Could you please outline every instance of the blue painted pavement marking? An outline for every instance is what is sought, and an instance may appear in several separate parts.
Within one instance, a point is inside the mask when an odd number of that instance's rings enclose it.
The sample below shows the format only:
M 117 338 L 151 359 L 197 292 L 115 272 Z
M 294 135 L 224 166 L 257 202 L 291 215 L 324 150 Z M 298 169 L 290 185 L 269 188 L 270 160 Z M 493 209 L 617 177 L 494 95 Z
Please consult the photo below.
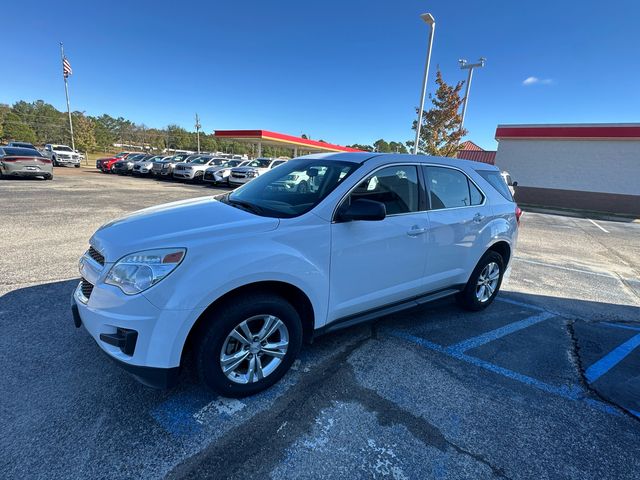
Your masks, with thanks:
M 466 362 L 503 376 L 520 382 L 542 391 L 559 396 L 563 398 L 584 403 L 592 408 L 616 416 L 621 416 L 621 413 L 613 407 L 601 401 L 592 399 L 587 397 L 588 393 L 578 386 L 556 386 L 549 384 L 528 376 L 468 355 L 460 351 L 456 351 L 402 331 L 389 329 L 385 329 L 390 335 L 407 341 Z
M 636 331 L 640 331 L 640 326 L 637 327 L 624 324 L 619 324 L 606 322 L 602 322 L 598 324 L 600 325 L 604 325 L 606 326 L 618 328 L 632 330 Z
M 150 414 L 166 431 L 175 436 L 193 435 L 202 429 L 202 425 L 198 423 L 193 415 L 217 397 L 204 389 L 196 387 L 173 395 L 153 409 Z
M 636 348 L 640 345 L 640 333 L 619 346 L 589 367 L 585 372 L 585 376 L 588 382 L 592 383 L 599 379 L 603 375 L 620 362 Z
M 469 339 L 463 341 L 447 348 L 450 353 L 461 353 L 466 351 L 483 345 L 505 336 L 546 320 L 554 316 L 552 313 L 544 312 L 520 321 L 514 322 L 504 326 Z

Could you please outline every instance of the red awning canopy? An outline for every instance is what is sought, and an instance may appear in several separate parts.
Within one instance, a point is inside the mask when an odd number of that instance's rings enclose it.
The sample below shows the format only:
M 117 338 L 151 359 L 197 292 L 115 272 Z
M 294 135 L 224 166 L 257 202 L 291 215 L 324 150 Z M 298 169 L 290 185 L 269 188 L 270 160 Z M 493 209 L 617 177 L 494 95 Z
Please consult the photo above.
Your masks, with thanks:
M 587 140 L 602 139 L 640 139 L 640 124 L 542 124 L 538 125 L 498 125 L 495 136 L 496 140 L 509 139 L 583 139 Z
M 216 138 L 277 147 L 287 147 L 307 152 L 358 152 L 362 150 L 352 148 L 303 138 L 264 130 L 217 130 L 213 133 Z

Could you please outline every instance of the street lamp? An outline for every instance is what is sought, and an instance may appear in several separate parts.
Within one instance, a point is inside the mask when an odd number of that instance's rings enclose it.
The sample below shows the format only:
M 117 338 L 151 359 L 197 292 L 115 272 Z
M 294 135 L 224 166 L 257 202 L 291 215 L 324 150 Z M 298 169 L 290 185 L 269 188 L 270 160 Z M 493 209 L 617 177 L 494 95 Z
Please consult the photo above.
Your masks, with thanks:
M 422 86 L 419 112 L 418 113 L 418 119 L 416 129 L 416 133 L 415 142 L 413 150 L 413 155 L 417 154 L 424 106 L 429 68 L 432 48 L 435 26 L 435 20 L 431 13 L 422 13 L 420 16 L 424 22 L 428 24 L 430 28 L 426 61 Z
M 486 62 L 486 58 L 481 57 L 477 63 L 473 64 L 468 64 L 466 59 L 459 59 L 458 61 L 461 69 L 468 69 L 468 75 L 465 94 L 462 111 L 461 120 L 460 130 L 462 130 L 464 122 L 468 101 L 473 73 L 473 69 L 477 67 L 480 68 L 484 67 Z

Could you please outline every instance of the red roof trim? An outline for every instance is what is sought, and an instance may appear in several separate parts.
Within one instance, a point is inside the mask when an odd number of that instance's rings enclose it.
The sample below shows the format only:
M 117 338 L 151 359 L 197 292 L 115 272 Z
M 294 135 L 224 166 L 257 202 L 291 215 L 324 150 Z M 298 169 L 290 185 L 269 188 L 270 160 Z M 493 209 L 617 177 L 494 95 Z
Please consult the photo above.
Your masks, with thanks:
M 320 148 L 320 149 L 347 152 L 360 152 L 361 150 L 343 146 L 317 141 L 280 133 L 263 130 L 216 130 L 214 133 L 215 137 L 224 138 L 231 138 L 254 139 L 257 141 L 264 140 L 274 140 L 297 145 L 303 147 L 311 147 L 315 149 Z
M 484 151 L 484 150 L 473 142 L 469 140 L 467 140 L 461 144 L 461 146 L 460 150 L 471 151 Z
M 504 139 L 546 138 L 567 139 L 600 139 L 613 138 L 632 139 L 636 138 L 640 139 L 640 126 L 528 126 L 524 127 L 504 126 L 497 126 L 495 137 L 497 140 Z

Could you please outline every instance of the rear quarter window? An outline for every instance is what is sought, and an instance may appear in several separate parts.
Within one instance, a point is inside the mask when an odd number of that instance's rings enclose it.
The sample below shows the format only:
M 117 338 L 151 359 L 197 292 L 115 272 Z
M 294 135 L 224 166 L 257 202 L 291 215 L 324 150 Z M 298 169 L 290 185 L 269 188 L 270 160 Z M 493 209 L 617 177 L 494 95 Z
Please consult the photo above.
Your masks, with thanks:
M 506 199 L 509 201 L 514 201 L 508 186 L 503 177 L 499 171 L 485 170 L 478 170 L 477 173 L 483 177 L 486 181 Z

